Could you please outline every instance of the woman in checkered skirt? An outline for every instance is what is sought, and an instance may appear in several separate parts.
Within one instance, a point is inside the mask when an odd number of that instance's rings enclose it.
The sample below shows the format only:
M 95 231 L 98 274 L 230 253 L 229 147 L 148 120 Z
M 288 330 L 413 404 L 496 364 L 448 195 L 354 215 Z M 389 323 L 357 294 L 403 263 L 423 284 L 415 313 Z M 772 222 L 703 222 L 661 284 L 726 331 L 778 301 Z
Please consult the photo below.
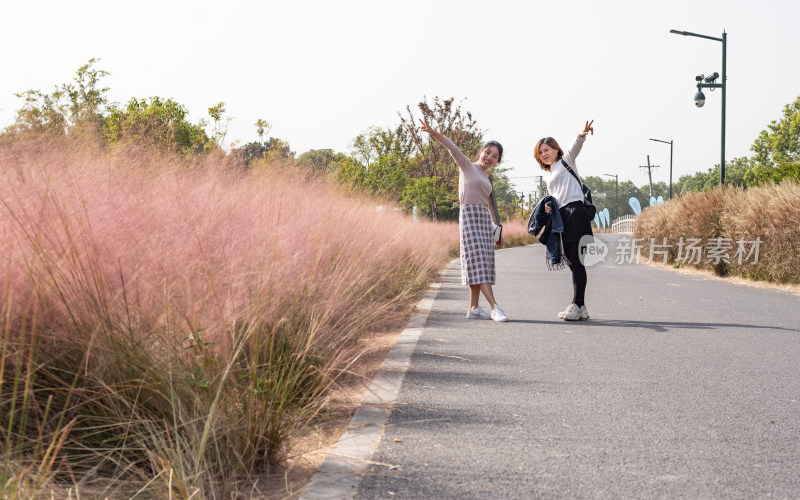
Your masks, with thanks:
M 495 215 L 489 208 L 491 202 L 492 186 L 488 177 L 488 171 L 502 160 L 503 147 L 497 141 L 490 141 L 483 145 L 479 152 L 478 162 L 473 162 L 449 139 L 430 127 L 425 120 L 420 120 L 422 124 L 421 130 L 428 133 L 447 148 L 459 168 L 459 200 L 460 208 L 459 223 L 462 284 L 470 286 L 470 305 L 467 315 L 467 319 L 492 319 L 500 322 L 509 321 L 502 308 L 495 302 L 492 287 L 495 281 L 495 260 L 492 222 L 497 222 Z M 489 304 L 491 312 L 485 311 L 479 304 L 479 297 L 482 292 Z M 502 238 L 496 245 L 502 248 Z

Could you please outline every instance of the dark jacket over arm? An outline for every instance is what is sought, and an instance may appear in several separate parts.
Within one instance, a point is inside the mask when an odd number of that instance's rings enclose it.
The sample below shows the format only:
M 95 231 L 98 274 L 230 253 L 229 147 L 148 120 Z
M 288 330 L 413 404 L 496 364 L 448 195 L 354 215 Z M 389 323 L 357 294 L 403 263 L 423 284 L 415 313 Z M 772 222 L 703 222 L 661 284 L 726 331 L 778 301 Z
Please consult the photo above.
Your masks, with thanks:
M 534 209 L 529 219 L 527 227 L 528 233 L 534 236 L 538 236 L 540 231 L 544 228 L 544 232 L 539 237 L 539 242 L 547 246 L 546 259 L 548 269 L 553 270 L 561 269 L 570 264 L 564 256 L 562 235 L 564 230 L 564 226 L 561 217 L 558 203 L 554 197 L 548 195 L 541 199 Z M 551 203 L 552 211 L 548 215 L 544 208 L 547 203 Z

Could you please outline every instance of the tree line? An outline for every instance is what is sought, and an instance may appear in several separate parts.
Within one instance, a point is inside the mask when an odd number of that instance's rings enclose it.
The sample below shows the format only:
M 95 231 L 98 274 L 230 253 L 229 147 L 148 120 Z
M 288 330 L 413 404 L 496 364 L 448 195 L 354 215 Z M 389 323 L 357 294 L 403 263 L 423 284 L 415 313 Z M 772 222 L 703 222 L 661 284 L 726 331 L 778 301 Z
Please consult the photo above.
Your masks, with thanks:
M 223 156 L 232 167 L 246 170 L 270 167 L 279 164 L 294 167 L 313 175 L 324 176 L 352 191 L 368 193 L 397 204 L 404 209 L 435 220 L 454 220 L 458 218 L 458 169 L 445 147 L 421 135 L 415 114 L 410 105 L 398 114 L 398 124 L 388 128 L 369 127 L 352 140 L 346 153 L 328 149 L 313 149 L 297 156 L 287 141 L 269 135 L 271 126 L 261 118 L 255 124 L 258 140 L 241 145 L 234 144 L 228 153 L 222 148 L 231 118 L 226 116 L 225 102 L 208 107 L 208 117 L 193 123 L 187 120 L 188 110 L 175 100 L 158 97 L 132 98 L 124 105 L 108 102 L 108 87 L 102 87 L 101 80 L 110 73 L 96 68 L 99 59 L 91 59 L 77 70 L 72 82 L 58 86 L 50 93 L 30 89 L 15 95 L 24 101 L 16 115 L 15 122 L 0 133 L 0 145 L 30 135 L 64 136 L 97 138 L 109 149 L 121 145 L 141 145 L 184 155 L 214 154 Z M 745 187 L 772 182 L 800 181 L 800 99 L 796 101 L 785 106 L 782 118 L 771 123 L 756 139 L 751 148 L 754 156 L 737 158 L 726 163 L 726 182 Z M 468 157 L 475 157 L 486 136 L 472 114 L 453 98 L 424 98 L 415 107 L 419 114 L 453 141 Z M 633 213 L 627 200 L 634 195 L 646 206 L 650 197 L 649 187 L 636 187 L 630 180 L 615 186 L 615 181 L 590 176 L 583 180 L 591 187 L 596 205 L 620 216 Z M 507 176 L 508 168 L 496 167 L 493 173 L 494 188 L 502 218 L 526 217 L 535 199 L 523 200 Z M 712 188 L 719 184 L 719 164 L 707 171 L 681 177 L 673 185 L 673 195 Z M 669 189 L 664 182 L 652 185 L 653 195 L 667 198 Z
M 34 135 L 42 136 L 98 138 L 104 146 L 111 148 L 121 145 L 154 147 L 160 150 L 185 155 L 211 154 L 224 155 L 230 165 L 246 170 L 270 167 L 277 163 L 297 168 L 314 175 L 326 176 L 348 189 L 368 193 L 397 204 L 404 209 L 435 220 L 453 220 L 458 218 L 458 169 L 443 146 L 422 137 L 412 107 L 407 105 L 396 126 L 385 128 L 370 127 L 353 139 L 347 152 L 338 152 L 328 149 L 313 149 L 297 156 L 287 141 L 269 135 L 271 127 L 267 120 L 259 119 L 255 124 L 259 139 L 242 145 L 234 144 L 227 154 L 222 147 L 231 118 L 227 117 L 224 101 L 208 108 L 208 117 L 193 123 L 188 120 L 186 107 L 169 97 L 132 98 L 125 104 L 110 103 L 107 88 L 100 84 L 109 73 L 96 67 L 100 59 L 92 59 L 77 70 L 72 82 L 56 86 L 51 93 L 31 89 L 15 95 L 24 101 L 16 115 L 15 122 L 0 134 L 0 144 Z M 442 99 L 436 97 L 429 101 L 426 97 L 417 106 L 420 114 L 449 137 L 469 156 L 475 156 L 482 143 L 484 134 L 470 112 L 464 111 L 454 98 Z M 513 187 L 502 168 L 496 168 L 493 175 L 500 211 L 506 218 L 514 216 L 518 205 Z

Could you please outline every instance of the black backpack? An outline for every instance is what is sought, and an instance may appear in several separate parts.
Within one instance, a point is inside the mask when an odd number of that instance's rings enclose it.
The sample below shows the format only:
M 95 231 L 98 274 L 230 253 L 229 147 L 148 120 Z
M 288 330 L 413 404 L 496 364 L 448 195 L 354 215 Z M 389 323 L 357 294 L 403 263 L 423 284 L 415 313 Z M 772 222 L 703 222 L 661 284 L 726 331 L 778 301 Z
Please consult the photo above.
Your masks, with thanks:
M 584 196 L 584 203 L 588 213 L 590 219 L 594 219 L 597 212 L 597 210 L 592 201 L 591 192 L 590 188 L 583 183 L 579 178 L 574 170 L 570 166 L 562 157 L 562 162 L 566 168 L 573 176 L 579 183 Z

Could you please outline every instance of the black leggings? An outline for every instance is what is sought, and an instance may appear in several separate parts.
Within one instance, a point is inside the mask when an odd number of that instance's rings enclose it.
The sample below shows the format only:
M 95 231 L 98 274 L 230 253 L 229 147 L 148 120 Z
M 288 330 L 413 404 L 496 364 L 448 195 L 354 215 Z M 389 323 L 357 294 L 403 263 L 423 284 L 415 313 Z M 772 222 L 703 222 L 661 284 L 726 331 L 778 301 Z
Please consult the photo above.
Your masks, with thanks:
M 586 269 L 580 259 L 579 250 L 579 241 L 573 242 L 564 242 L 565 254 L 570 263 L 574 291 L 573 302 L 580 307 L 585 305 L 584 301 L 587 282 L 587 276 Z

